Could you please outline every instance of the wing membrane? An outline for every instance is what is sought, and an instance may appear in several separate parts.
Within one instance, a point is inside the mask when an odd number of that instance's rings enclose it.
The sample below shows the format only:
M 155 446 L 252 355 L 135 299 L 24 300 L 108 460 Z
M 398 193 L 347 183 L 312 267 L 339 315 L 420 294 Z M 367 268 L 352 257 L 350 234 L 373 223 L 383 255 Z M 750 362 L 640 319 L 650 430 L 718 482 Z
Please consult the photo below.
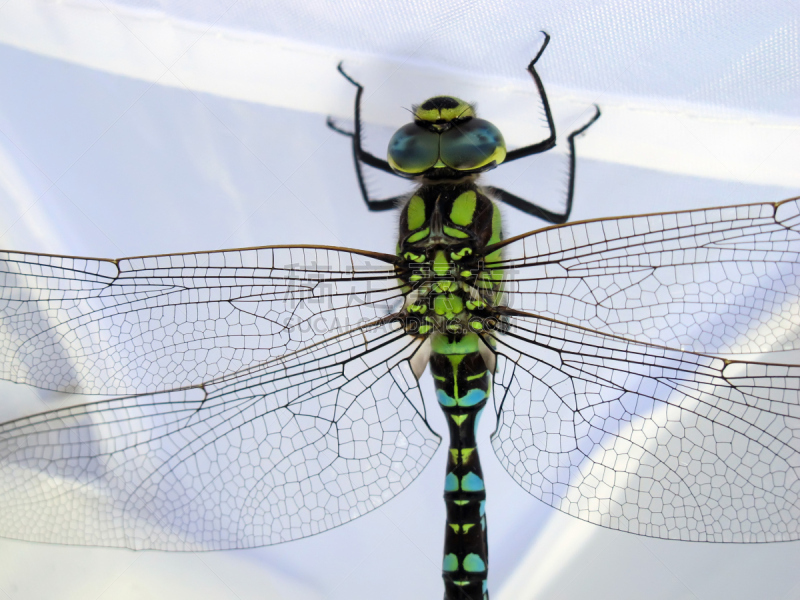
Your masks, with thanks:
M 515 317 L 511 333 L 498 339 L 495 389 L 499 423 L 492 441 L 496 453 L 512 477 L 534 496 L 572 516 L 614 529 L 661 538 L 718 542 L 762 542 L 799 539 L 800 528 L 800 366 L 737 362 L 633 342 L 533 316 Z
M 440 440 L 429 428 L 422 412 L 419 389 L 408 362 L 420 343 L 391 326 L 372 326 L 332 338 L 325 343 L 189 389 L 114 399 L 35 415 L 0 425 L 0 536 L 44 542 L 174 550 L 203 550 L 253 547 L 301 538 L 339 525 L 378 507 L 407 486 L 428 462 Z
M 512 308 L 644 342 L 707 353 L 753 353 L 800 348 L 800 198 L 776 204 L 769 203 L 589 221 L 535 231 L 507 241 L 506 259 L 498 265 L 506 271 L 507 302 Z
M 115 261 L 6 252 L 0 253 L 0 378 L 59 391 L 112 395 L 145 393 L 195 385 L 320 341 L 332 333 L 385 316 L 400 299 L 389 256 L 337 249 L 309 247 L 270 247 L 253 249 L 122 259 Z

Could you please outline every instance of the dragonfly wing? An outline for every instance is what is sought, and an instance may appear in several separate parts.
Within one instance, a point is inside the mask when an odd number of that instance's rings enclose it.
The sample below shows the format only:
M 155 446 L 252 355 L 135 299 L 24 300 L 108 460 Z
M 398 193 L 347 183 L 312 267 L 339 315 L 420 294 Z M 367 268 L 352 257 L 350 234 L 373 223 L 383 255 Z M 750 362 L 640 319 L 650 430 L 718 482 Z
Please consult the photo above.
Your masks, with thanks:
M 43 542 L 171 550 L 204 550 L 253 547 L 301 538 L 339 525 L 378 507 L 406 487 L 427 463 L 440 442 L 420 411 L 420 393 L 408 359 L 418 350 L 420 342 L 387 325 L 356 330 L 322 344 L 189 389 L 112 399 L 39 414 L 0 425 L 0 536 Z
M 394 270 L 383 255 L 329 248 L 299 247 L 266 248 L 122 259 L 115 261 L 7 252 L 0 253 L 0 378 L 59 391 L 112 395 L 148 393 L 195 385 L 322 340 L 331 333 L 387 315 L 400 300 Z
M 492 441 L 497 456 L 514 479 L 534 496 L 568 514 L 605 527 L 660 538 L 720 542 L 764 542 L 800 539 L 800 367 L 740 362 L 642 344 L 531 316 L 514 318 L 511 331 L 498 339 L 495 391 L 498 425 Z
M 800 348 L 800 198 L 776 204 L 769 203 L 589 221 L 539 230 L 508 241 L 504 260 L 496 266 L 505 270 L 507 302 L 511 308 L 646 342 L 705 353 L 755 353 Z

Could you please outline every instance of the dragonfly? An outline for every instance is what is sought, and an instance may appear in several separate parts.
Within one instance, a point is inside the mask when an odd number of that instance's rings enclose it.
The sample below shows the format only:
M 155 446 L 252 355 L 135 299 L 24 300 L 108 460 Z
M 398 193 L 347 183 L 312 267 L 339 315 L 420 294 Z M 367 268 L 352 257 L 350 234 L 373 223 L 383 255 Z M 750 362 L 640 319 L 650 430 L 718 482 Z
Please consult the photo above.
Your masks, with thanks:
M 33 541 L 187 551 L 252 547 L 299 539 L 348 522 L 382 505 L 408 486 L 430 460 L 441 441 L 428 422 L 418 383 L 427 364 L 450 431 L 445 489 L 447 516 L 443 570 L 446 598 L 488 598 L 485 497 L 474 425 L 491 399 L 497 420 L 492 449 L 511 476 L 533 496 L 575 517 L 617 530 L 667 539 L 725 542 L 765 542 L 797 539 L 798 367 L 721 358 L 729 355 L 797 349 L 800 200 L 568 223 L 575 173 L 574 141 L 592 122 L 568 135 L 570 168 L 565 212 L 554 213 L 497 188 L 478 186 L 477 175 L 504 162 L 546 151 L 556 142 L 551 114 L 535 65 L 547 42 L 528 66 L 544 105 L 552 139 L 507 153 L 498 130 L 458 99 L 440 96 L 422 104 L 390 143 L 387 162 L 362 150 L 359 111 L 362 89 L 357 82 L 355 126 L 350 135 L 362 194 L 369 207 L 383 211 L 402 201 L 396 255 L 321 246 L 269 247 L 108 260 L 10 252 L 2 253 L 0 378 L 51 390 L 120 396 L 30 416 L 0 425 L 0 535 Z M 363 165 L 406 176 L 420 186 L 404 199 L 372 199 L 363 181 Z M 559 225 L 504 240 L 494 199 Z

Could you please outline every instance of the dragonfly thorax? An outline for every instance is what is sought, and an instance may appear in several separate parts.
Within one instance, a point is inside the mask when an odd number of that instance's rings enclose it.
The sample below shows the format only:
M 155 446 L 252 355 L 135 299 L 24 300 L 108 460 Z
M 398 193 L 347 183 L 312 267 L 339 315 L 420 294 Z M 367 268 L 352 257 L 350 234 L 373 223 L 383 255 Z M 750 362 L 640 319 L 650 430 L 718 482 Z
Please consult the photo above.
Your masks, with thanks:
M 488 253 L 486 249 L 502 240 L 500 211 L 479 187 L 471 184 L 453 185 L 422 185 L 412 196 L 402 210 L 397 251 L 401 261 L 398 267 L 398 275 L 406 298 L 403 311 L 404 324 L 409 333 L 425 336 L 436 332 L 458 337 L 470 333 L 480 333 L 496 329 L 500 320 L 494 310 L 500 299 L 501 270 L 491 268 L 491 263 L 500 260 L 500 250 Z

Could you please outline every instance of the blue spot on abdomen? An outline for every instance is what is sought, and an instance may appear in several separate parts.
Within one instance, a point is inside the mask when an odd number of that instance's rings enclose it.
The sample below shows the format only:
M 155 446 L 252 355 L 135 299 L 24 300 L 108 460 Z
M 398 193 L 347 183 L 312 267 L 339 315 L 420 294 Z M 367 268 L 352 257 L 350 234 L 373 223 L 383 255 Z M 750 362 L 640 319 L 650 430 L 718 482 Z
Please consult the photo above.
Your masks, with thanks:
M 462 477 L 461 484 L 461 488 L 463 491 L 472 492 L 484 490 L 484 482 L 479 476 L 471 472 Z
M 474 388 L 469 391 L 466 395 L 458 399 L 457 402 L 459 406 L 468 407 L 473 406 L 479 403 L 484 400 L 487 396 L 486 392 L 478 388 Z
M 479 555 L 472 553 L 467 555 L 464 559 L 463 564 L 464 570 L 468 572 L 482 572 L 486 570 L 486 566 L 484 562 Z
M 439 402 L 442 406 L 449 407 L 457 406 L 455 405 L 457 404 L 456 400 L 451 397 L 443 390 L 437 388 L 436 392 L 437 398 Z
M 456 571 L 458 567 L 458 560 L 455 554 L 450 553 L 445 556 L 443 562 L 443 571 L 449 572 Z

